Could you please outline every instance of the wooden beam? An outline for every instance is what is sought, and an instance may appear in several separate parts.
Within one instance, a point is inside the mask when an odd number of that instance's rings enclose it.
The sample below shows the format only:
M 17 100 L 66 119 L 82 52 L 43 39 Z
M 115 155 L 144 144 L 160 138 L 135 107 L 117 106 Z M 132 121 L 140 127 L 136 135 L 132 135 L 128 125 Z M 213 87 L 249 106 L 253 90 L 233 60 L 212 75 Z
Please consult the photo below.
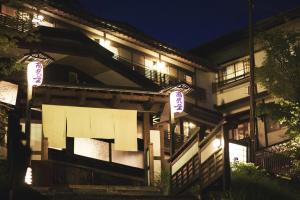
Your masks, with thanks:
M 149 184 L 148 183 L 148 178 L 151 178 L 149 177 L 148 176 L 147 152 L 149 146 L 150 138 L 150 113 L 143 113 L 143 131 L 144 149 L 144 160 L 145 178 L 145 185 Z
M 224 142 L 223 155 L 223 190 L 225 191 L 229 191 L 231 182 L 231 171 L 230 166 L 229 149 L 229 129 L 226 123 L 225 125 L 224 123 L 223 128 L 223 138 Z

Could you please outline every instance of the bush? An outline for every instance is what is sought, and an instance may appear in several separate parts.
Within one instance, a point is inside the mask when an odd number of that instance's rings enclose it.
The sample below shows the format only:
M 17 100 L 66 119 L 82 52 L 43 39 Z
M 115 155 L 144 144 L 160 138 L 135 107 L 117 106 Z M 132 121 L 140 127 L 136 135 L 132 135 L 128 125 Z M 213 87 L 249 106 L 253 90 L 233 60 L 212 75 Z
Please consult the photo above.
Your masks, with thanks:
M 251 163 L 234 163 L 232 167 L 232 184 L 231 190 L 227 193 L 210 193 L 210 199 L 236 200 L 281 200 L 285 199 L 292 200 L 300 199 L 300 196 L 289 183 L 270 177 L 265 171 L 260 169 Z

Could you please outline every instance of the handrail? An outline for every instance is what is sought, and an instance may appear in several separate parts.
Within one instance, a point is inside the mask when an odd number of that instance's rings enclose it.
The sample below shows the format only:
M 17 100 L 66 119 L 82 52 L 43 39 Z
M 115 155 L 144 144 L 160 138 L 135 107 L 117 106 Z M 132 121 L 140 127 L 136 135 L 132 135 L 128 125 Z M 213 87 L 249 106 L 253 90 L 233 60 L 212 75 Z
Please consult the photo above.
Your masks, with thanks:
M 219 133 L 220 128 L 222 128 L 222 126 L 227 122 L 223 119 L 209 134 L 206 138 L 205 138 L 199 143 L 199 147 L 202 147 L 206 145 L 213 137 Z
M 197 137 L 198 132 L 200 129 L 201 128 L 197 127 L 193 130 L 194 132 L 191 137 L 187 140 L 187 142 L 182 145 L 179 149 L 179 150 L 175 152 L 175 154 L 168 160 L 171 162 L 172 162 L 180 156 L 180 154 L 184 153 L 184 150 L 192 144 Z

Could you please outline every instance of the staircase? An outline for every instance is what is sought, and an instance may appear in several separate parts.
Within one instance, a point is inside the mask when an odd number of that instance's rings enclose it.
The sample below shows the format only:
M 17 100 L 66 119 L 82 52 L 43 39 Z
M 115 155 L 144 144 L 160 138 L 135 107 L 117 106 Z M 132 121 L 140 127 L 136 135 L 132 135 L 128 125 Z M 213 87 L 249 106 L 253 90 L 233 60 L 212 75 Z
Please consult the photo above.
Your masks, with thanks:
M 222 121 L 209 135 L 202 140 L 199 139 L 199 134 L 195 133 L 171 158 L 171 188 L 172 192 L 178 194 L 183 193 L 193 185 L 199 185 L 201 192 L 212 186 L 216 186 L 216 183 L 220 183 L 223 178 L 225 178 L 224 173 L 225 175 L 226 164 L 230 165 L 229 164 L 229 155 L 225 154 L 225 147 L 223 126 L 224 122 Z M 227 155 L 228 162 L 224 162 Z

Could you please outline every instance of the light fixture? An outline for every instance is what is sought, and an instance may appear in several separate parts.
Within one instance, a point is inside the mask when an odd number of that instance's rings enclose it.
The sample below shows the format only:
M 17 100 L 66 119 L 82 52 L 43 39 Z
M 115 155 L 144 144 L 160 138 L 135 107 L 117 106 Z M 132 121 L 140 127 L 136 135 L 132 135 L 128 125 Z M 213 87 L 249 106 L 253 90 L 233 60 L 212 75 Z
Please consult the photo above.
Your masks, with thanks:
M 43 15 L 39 15 L 35 14 L 32 20 L 32 24 L 33 23 L 37 26 L 41 24 L 44 20 L 44 16 Z
M 179 113 L 183 112 L 184 108 L 184 94 L 182 92 L 178 91 L 174 91 L 170 93 L 170 101 L 171 113 Z
M 25 182 L 26 184 L 31 185 L 32 183 L 32 171 L 31 167 L 28 167 L 26 173 L 25 178 Z
M 100 45 L 106 48 L 109 48 L 111 46 L 111 42 L 109 40 L 103 39 L 101 37 L 99 44 L 100 42 Z
M 216 149 L 220 148 L 222 144 L 222 140 L 220 138 L 216 137 L 213 141 L 213 147 Z
M 32 86 L 38 86 L 42 84 L 43 78 L 43 67 L 42 63 L 41 63 L 37 61 L 32 61 L 34 62 L 30 62 L 27 66 L 27 80 L 29 85 Z

